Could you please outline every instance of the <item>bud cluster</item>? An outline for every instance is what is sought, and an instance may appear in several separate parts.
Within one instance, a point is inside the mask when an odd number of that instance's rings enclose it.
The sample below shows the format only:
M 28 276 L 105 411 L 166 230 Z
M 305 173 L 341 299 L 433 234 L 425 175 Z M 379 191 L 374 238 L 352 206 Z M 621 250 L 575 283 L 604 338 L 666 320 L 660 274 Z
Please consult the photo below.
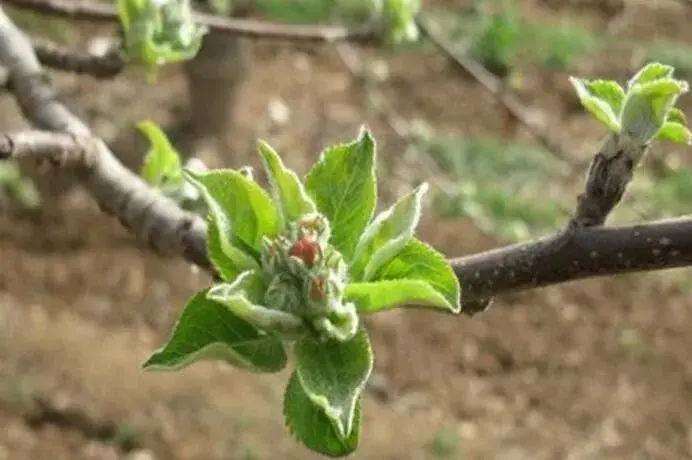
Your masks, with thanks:
M 264 238 L 261 256 L 262 267 L 268 287 L 265 293 L 264 303 L 267 307 L 289 313 L 302 319 L 308 327 L 323 337 L 341 340 L 348 340 L 357 332 L 358 320 L 354 304 L 343 302 L 343 294 L 347 279 L 347 267 L 342 256 L 329 242 L 331 233 L 329 223 L 325 217 L 317 213 L 313 213 L 304 216 L 296 223 L 291 224 L 287 235 L 281 235 L 274 239 Z

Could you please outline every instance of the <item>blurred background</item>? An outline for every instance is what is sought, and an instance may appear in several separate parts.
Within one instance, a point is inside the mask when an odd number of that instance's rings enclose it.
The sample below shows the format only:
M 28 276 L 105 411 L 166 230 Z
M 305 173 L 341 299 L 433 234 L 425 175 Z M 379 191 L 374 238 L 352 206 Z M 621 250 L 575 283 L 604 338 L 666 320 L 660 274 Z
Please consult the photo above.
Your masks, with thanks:
M 438 44 L 423 36 L 418 43 L 394 48 L 348 44 L 310 44 L 208 35 L 201 55 L 186 65 L 165 67 L 157 84 L 147 85 L 141 71 L 130 69 L 110 81 L 50 72 L 62 100 L 112 146 L 123 162 L 137 171 L 147 146 L 133 125 L 146 118 L 165 126 L 182 154 L 198 156 L 212 166 L 258 165 L 256 138 L 266 139 L 294 169 L 304 173 L 325 145 L 354 139 L 365 122 L 377 139 L 382 206 L 425 179 L 432 185 L 419 235 L 452 258 L 549 233 L 564 223 L 573 208 L 588 164 L 607 132 L 581 109 L 567 76 L 615 79 L 623 83 L 646 62 L 654 60 L 675 66 L 678 78 L 692 77 L 692 5 L 689 1 L 565 0 L 490 1 L 423 0 L 423 11 Z M 197 364 L 177 374 L 143 373 L 139 365 L 164 340 L 186 299 L 209 280 L 181 260 L 167 260 L 138 246 L 116 220 L 102 214 L 88 196 L 59 175 L 0 164 L 0 459 L 181 459 L 318 459 L 293 441 L 282 424 L 281 401 L 287 373 L 257 376 L 214 363 Z M 365 401 L 365 424 L 357 459 L 692 459 L 692 309 L 689 269 L 587 280 L 499 298 L 490 310 L 471 319 L 418 311 L 390 311 L 369 319 L 376 355 L 375 375 Z M 692 208 L 692 167 L 687 146 L 656 144 L 609 223 L 634 222 L 684 214 Z M 359 24 L 368 16 L 366 0 L 263 0 L 239 6 L 233 14 L 284 23 Z M 43 17 L 8 7 L 8 12 L 26 30 L 86 50 L 97 38 L 114 36 L 115 26 Z M 27 128 L 9 92 L 0 92 L 1 132 Z M 480 80 L 469 74 L 468 61 L 486 69 Z M 692 98 L 683 95 L 679 106 L 690 115 Z M 463 58 L 455 60 L 441 51 L 440 44 Z

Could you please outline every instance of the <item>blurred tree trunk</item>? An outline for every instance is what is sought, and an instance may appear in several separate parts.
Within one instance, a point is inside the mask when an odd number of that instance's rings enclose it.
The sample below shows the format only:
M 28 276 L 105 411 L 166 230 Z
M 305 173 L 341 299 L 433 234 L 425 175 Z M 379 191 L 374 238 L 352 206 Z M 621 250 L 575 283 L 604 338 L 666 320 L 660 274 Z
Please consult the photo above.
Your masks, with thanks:
M 248 65 L 247 45 L 240 38 L 227 34 L 210 31 L 204 38 L 202 48 L 195 58 L 185 63 L 184 68 L 186 73 L 189 102 L 187 118 L 180 121 L 180 136 L 177 140 L 180 151 L 191 155 L 200 156 L 205 162 L 214 163 L 215 156 L 223 164 L 229 165 L 228 153 L 232 144 L 232 134 L 233 116 L 238 94 L 246 77 Z M 252 0 L 231 0 L 233 4 L 232 17 L 247 17 L 251 12 Z M 212 11 L 207 2 L 203 0 L 198 8 L 205 11 Z

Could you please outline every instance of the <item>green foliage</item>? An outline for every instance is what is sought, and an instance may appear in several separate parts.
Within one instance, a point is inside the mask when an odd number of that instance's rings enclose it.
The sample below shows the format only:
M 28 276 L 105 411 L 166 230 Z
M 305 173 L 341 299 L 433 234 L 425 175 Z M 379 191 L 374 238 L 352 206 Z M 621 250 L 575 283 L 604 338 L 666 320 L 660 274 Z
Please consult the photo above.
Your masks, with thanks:
M 195 56 L 201 46 L 203 36 L 206 32 L 205 28 L 197 25 L 193 20 L 190 0 L 118 0 L 118 10 L 120 23 L 122 28 L 123 46 L 127 57 L 130 61 L 145 66 L 149 82 L 155 81 L 157 67 L 161 65 L 190 59 Z
M 16 200 L 24 207 L 32 209 L 41 205 L 41 197 L 34 183 L 30 179 L 23 176 L 17 164 L 11 161 L 0 161 L 0 193 L 4 193 Z
M 671 141 L 684 144 L 692 144 L 692 134 L 687 127 L 684 114 L 674 106 L 680 96 L 690 90 L 687 82 L 673 78 L 674 67 L 655 62 L 644 65 L 628 83 L 626 90 L 622 88 L 614 81 L 596 80 L 591 81 L 570 77 L 570 81 L 573 86 L 582 105 L 613 132 L 642 145 L 647 144 L 655 139 Z
M 183 208 L 203 213 L 206 207 L 200 192 L 183 178 L 183 166 L 180 155 L 171 144 L 163 131 L 152 121 L 146 120 L 141 122 L 137 126 L 140 131 L 149 141 L 150 147 L 145 156 L 140 173 L 146 182 L 180 204 Z M 195 171 L 203 171 L 207 168 L 200 160 L 193 158 L 186 163 L 185 167 Z
M 413 303 L 457 314 L 460 310 L 460 284 L 444 256 L 414 237 L 427 184 L 423 184 L 374 218 L 377 196 L 375 169 L 377 148 L 370 131 L 363 127 L 356 140 L 326 148 L 303 180 L 285 166 L 278 154 L 266 142 L 259 142 L 259 152 L 272 190 L 266 193 L 247 171 L 225 169 L 197 172 L 185 169 L 181 175 L 200 192 L 208 208 L 208 254 L 224 279 L 194 295 L 184 309 L 166 344 L 148 359 L 145 368 L 175 370 L 202 359 L 222 359 L 231 364 L 258 372 L 276 372 L 284 367 L 287 360 L 282 342 L 295 341 L 296 368 L 285 391 L 284 413 L 289 431 L 310 449 L 329 456 L 345 456 L 356 450 L 361 432 L 361 393 L 375 363 L 367 332 L 358 316 Z M 152 158 L 152 171 L 176 171 L 179 166 L 172 158 Z
M 500 76 L 507 76 L 520 63 L 535 63 L 559 70 L 569 68 L 577 57 L 594 48 L 597 44 L 593 37 L 581 27 L 564 20 L 557 24 L 532 22 L 520 16 L 514 3 L 502 2 L 476 1 L 472 19 L 466 21 L 467 33 L 470 37 L 470 53 L 490 71 Z
M 561 184 L 554 179 L 560 175 L 559 165 L 555 159 L 543 150 L 515 143 L 508 144 L 495 139 L 467 139 L 449 135 L 441 135 L 422 125 L 415 143 L 417 151 L 432 158 L 439 168 L 450 176 L 456 186 L 447 188 L 435 197 L 436 207 L 442 216 L 464 215 L 470 218 L 484 231 L 507 240 L 516 241 L 554 229 L 566 216 L 560 205 L 564 200 Z

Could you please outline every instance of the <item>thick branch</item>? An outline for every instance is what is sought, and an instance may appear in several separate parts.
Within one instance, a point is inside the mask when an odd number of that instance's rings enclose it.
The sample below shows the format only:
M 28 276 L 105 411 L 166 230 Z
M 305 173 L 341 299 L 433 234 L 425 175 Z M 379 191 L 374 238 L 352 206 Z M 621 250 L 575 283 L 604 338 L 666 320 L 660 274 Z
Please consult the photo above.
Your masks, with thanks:
M 32 41 L 36 54 L 40 62 L 44 65 L 55 69 L 67 71 L 79 74 L 85 74 L 100 78 L 112 78 L 119 74 L 125 67 L 125 63 L 120 53 L 115 49 L 108 50 L 105 54 L 101 55 L 79 52 L 72 50 L 65 46 L 43 38 L 33 37 Z
M 324 42 L 344 41 L 369 42 L 375 38 L 375 30 L 367 24 L 365 27 L 352 30 L 344 27 L 332 26 L 285 25 L 247 19 L 235 19 L 197 12 L 193 16 L 198 23 L 216 31 L 252 38 L 269 38 L 289 40 L 300 40 Z M 5 3 L 23 9 L 31 10 L 55 16 L 103 22 L 113 22 L 118 21 L 117 9 L 113 3 L 92 2 L 81 0 L 68 1 L 64 0 L 5 0 Z
M 10 85 L 25 116 L 37 127 L 58 133 L 35 132 L 7 135 L 0 141 L 0 158 L 40 157 L 59 159 L 58 164 L 71 164 L 76 161 L 77 176 L 104 211 L 114 215 L 141 240 L 149 242 L 153 248 L 168 254 L 180 254 L 189 261 L 207 270 L 212 271 L 206 252 L 205 225 L 202 219 L 184 212 L 173 202 L 150 188 L 133 173 L 122 166 L 101 140 L 93 138 L 87 127 L 55 99 L 53 91 L 42 76 L 40 67 L 30 43 L 13 24 L 0 8 L 0 62 L 6 66 L 10 75 Z M 461 281 L 464 312 L 470 315 L 479 311 L 478 305 L 499 294 L 591 277 L 686 266 L 692 265 L 692 217 L 614 228 L 580 226 L 537 240 L 450 260 Z
M 114 156 L 102 140 L 98 139 L 94 141 L 94 154 L 85 156 L 94 159 L 92 163 L 85 162 L 75 169 L 76 176 L 105 212 L 117 216 L 123 225 L 135 234 L 140 240 L 149 244 L 163 254 L 182 254 L 185 258 L 202 267 L 209 268 L 205 245 L 205 225 L 202 219 L 180 209 L 177 204 L 148 187 L 145 182 L 125 168 Z M 13 92 L 24 115 L 34 126 L 44 130 L 67 133 L 81 139 L 93 137 L 88 127 L 56 99 L 54 91 L 45 78 L 31 43 L 0 7 L 0 61 L 8 70 L 8 85 Z

